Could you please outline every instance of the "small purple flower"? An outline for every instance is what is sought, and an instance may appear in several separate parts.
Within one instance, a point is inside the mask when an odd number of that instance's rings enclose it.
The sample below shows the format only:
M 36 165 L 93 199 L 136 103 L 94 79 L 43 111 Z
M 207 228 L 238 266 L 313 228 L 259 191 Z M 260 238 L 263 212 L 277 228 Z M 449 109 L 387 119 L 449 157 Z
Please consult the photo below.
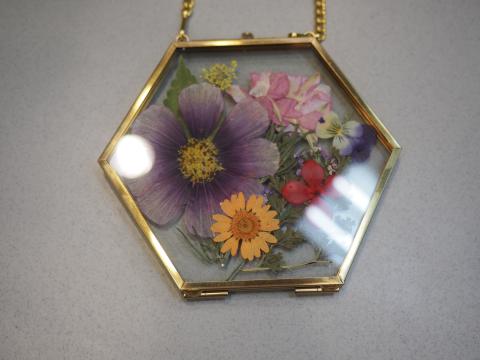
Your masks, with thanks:
M 273 191 L 267 186 L 263 186 L 263 189 L 262 194 L 264 197 L 268 197 L 269 195 L 273 193 Z
M 203 237 L 211 237 L 212 214 L 221 212 L 220 202 L 237 192 L 242 192 L 246 195 L 262 193 L 263 187 L 256 179 L 276 173 L 279 163 L 279 153 L 276 145 L 262 137 L 270 124 L 266 110 L 256 100 L 247 100 L 236 104 L 222 124 L 220 120 L 224 111 L 224 102 L 221 91 L 215 87 L 205 83 L 192 85 L 184 89 L 179 95 L 179 109 L 188 131 L 183 131 L 182 127 L 170 110 L 163 106 L 153 105 L 146 109 L 135 122 L 132 128 L 132 133 L 143 137 L 153 146 L 155 157 L 154 166 L 148 174 L 133 180 L 127 180 L 128 186 L 142 212 L 153 222 L 161 226 L 176 222 L 183 214 L 183 221 L 188 231 Z
M 332 155 L 330 151 L 325 147 L 322 147 L 320 151 L 320 153 L 323 158 L 324 159 L 328 161 L 332 159 Z
M 297 147 L 295 150 L 293 155 L 296 160 L 297 158 L 297 160 L 302 158 L 304 151 L 305 150 L 301 147 Z

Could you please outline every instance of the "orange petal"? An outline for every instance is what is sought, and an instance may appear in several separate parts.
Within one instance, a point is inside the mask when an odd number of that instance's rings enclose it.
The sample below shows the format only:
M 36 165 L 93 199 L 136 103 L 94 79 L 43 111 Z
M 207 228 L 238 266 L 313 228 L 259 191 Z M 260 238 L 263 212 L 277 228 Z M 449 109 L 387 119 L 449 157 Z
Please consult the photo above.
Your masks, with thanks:
M 247 211 L 254 210 L 261 207 L 263 203 L 264 198 L 260 195 L 256 196 L 257 195 L 251 195 L 248 200 L 246 205 L 246 209 Z
M 222 222 L 230 224 L 232 219 L 231 218 L 221 214 L 214 214 L 212 217 L 215 221 L 220 222 Z
M 259 237 L 257 237 L 251 241 L 255 244 L 253 245 L 257 247 L 261 250 L 266 253 L 270 252 L 269 251 L 269 247 L 265 240 Z
M 214 223 L 211 227 L 211 231 L 214 232 L 218 233 L 222 233 L 230 231 L 230 224 L 223 222 L 216 222 L 218 223 Z
M 272 219 L 276 217 L 274 216 L 277 216 L 277 212 L 273 210 L 270 210 L 265 213 L 264 217 L 268 219 Z
M 266 241 L 268 243 L 274 244 L 278 242 L 276 238 L 271 234 L 266 232 L 260 232 L 258 236 L 259 237 Z
M 276 230 L 280 229 L 279 228 L 279 220 L 277 219 L 272 219 L 274 220 L 263 221 L 262 219 L 261 223 L 260 228 L 262 231 L 266 231 L 268 232 Z
M 259 245 L 257 241 L 254 241 L 257 239 L 253 239 L 251 242 L 254 255 L 254 257 L 259 258 L 261 254 L 261 250 Z
M 238 240 L 234 238 L 231 238 L 225 242 L 220 250 L 223 253 L 230 251 L 232 256 L 234 256 L 237 254 L 238 246 Z
M 260 206 L 253 210 L 256 215 L 260 217 L 262 217 L 266 216 L 269 211 L 270 207 L 270 205 L 266 205 L 264 206 Z
M 227 240 L 232 237 L 232 233 L 230 232 L 224 232 L 215 236 L 213 239 L 214 242 L 223 242 Z
M 241 248 L 241 255 L 244 259 L 253 260 L 253 250 L 252 245 L 250 241 L 242 241 Z
M 231 240 L 233 243 L 231 247 L 231 255 L 236 257 L 238 249 L 239 245 L 239 240 L 234 238 L 231 239 Z
M 231 201 L 227 199 L 226 199 L 220 203 L 220 206 L 224 213 L 231 217 L 233 217 L 235 214 L 235 210 L 233 206 Z
M 231 200 L 233 207 L 236 213 L 239 210 L 245 209 L 245 198 L 243 192 L 240 192 L 240 193 L 232 195 Z

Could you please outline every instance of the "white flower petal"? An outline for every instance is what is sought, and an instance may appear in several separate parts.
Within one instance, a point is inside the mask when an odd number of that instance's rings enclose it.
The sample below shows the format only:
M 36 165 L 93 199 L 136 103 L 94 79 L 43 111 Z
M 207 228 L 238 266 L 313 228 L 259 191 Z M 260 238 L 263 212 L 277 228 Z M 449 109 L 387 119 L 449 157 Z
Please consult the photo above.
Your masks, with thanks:
M 345 135 L 352 137 L 359 137 L 361 136 L 363 132 L 362 127 L 360 123 L 356 121 L 349 121 L 342 125 L 342 133 Z
M 334 137 L 332 146 L 338 150 L 342 150 L 346 148 L 351 145 L 351 140 L 349 137 L 342 135 L 338 135 Z
M 254 86 L 250 89 L 249 94 L 254 97 L 261 97 L 266 96 L 269 90 L 270 86 L 270 73 L 268 72 L 264 72 L 259 74 L 259 78 L 256 82 Z
M 332 111 L 323 116 L 323 122 L 319 122 L 316 127 L 316 133 L 319 138 L 324 139 L 328 139 L 334 137 L 336 133 L 335 129 L 340 128 L 341 124 L 337 114 Z
M 318 123 L 316 127 L 316 131 L 315 131 L 317 136 L 322 139 L 328 139 L 333 137 L 334 136 L 329 126 L 323 123 Z
M 248 98 L 248 96 L 247 92 L 237 85 L 232 85 L 227 91 L 228 94 L 233 98 L 236 103 L 240 102 Z

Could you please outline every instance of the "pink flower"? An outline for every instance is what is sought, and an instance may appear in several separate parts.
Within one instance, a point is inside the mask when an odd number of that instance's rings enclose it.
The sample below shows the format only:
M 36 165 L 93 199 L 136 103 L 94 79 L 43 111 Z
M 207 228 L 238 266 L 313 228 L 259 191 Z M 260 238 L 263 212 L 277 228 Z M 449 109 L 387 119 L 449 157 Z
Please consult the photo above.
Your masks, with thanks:
M 261 73 L 251 73 L 250 78 L 250 89 L 248 92 L 236 85 L 234 85 L 227 91 L 237 103 L 247 98 L 255 98 L 267 110 L 270 120 L 276 124 L 287 126 L 290 124 L 298 124 L 302 130 L 313 131 L 316 129 L 316 125 L 325 114 L 331 111 L 332 105 L 332 99 L 330 93 L 330 87 L 322 83 L 318 73 L 309 77 L 301 76 L 292 76 L 282 72 L 265 72 Z

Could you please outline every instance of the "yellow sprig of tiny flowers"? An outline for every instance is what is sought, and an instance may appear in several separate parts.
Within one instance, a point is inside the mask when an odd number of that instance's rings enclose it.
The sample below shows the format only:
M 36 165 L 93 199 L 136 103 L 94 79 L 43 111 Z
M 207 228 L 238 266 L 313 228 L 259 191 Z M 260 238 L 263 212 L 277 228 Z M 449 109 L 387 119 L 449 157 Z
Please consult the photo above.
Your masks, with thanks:
M 229 67 L 225 64 L 220 64 L 218 63 L 214 64 L 207 69 L 202 69 L 202 78 L 211 84 L 219 88 L 223 91 L 229 89 L 232 85 L 233 80 L 236 79 L 236 72 L 238 64 L 236 60 L 232 60 Z

